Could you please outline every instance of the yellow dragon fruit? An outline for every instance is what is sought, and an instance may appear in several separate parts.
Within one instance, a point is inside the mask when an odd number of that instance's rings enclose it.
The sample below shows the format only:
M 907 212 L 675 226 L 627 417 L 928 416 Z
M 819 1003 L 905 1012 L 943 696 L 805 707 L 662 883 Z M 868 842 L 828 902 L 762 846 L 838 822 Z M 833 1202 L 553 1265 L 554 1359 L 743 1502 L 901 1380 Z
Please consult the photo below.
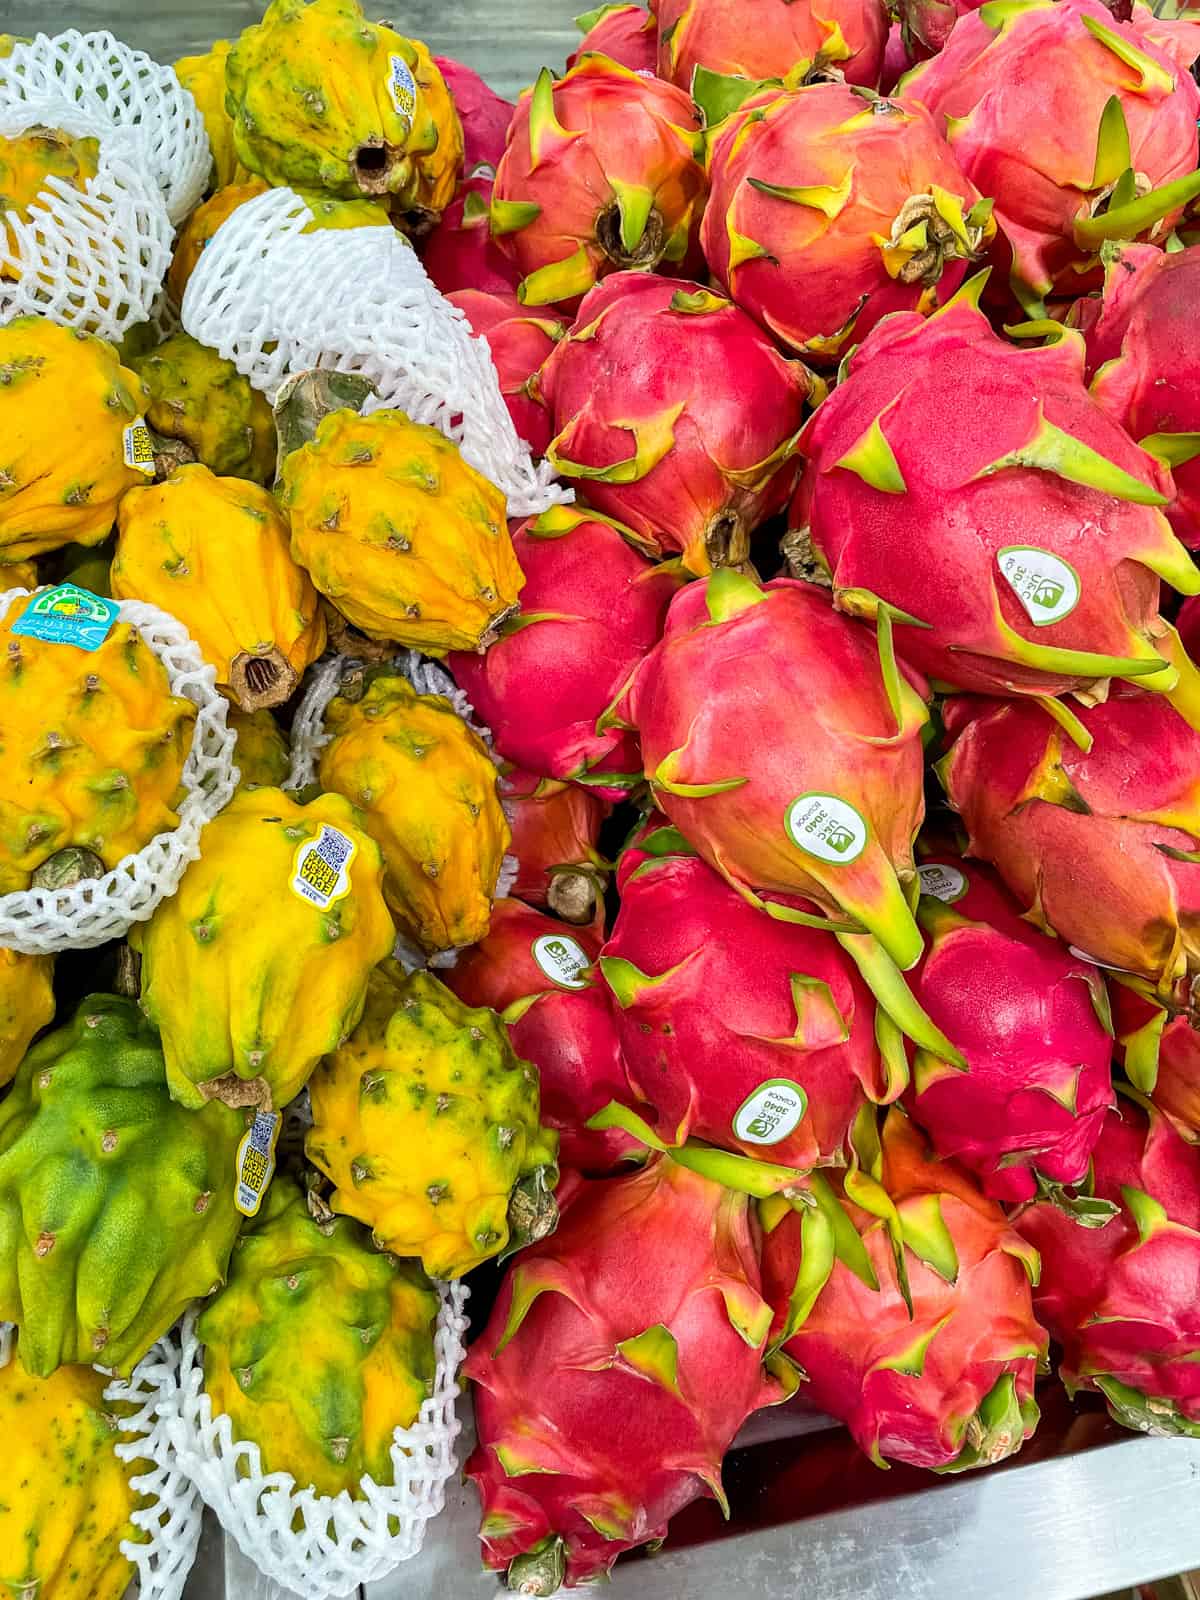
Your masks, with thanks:
M 289 773 L 291 762 L 290 743 L 279 724 L 267 709 L 248 713 L 230 707 L 226 722 L 237 734 L 235 760 L 240 774 L 239 787 L 281 787 Z
M 75 137 L 55 128 L 35 126 L 18 135 L 0 138 L 0 246 L 5 236 L 4 224 L 9 215 L 28 222 L 30 205 L 45 191 L 45 179 L 54 177 L 81 191 L 98 170 L 99 146 L 97 139 Z M 0 278 L 15 279 L 18 275 L 15 266 L 0 259 Z
M 55 1008 L 53 985 L 54 958 L 23 954 L 9 948 L 0 948 L 0 1088 L 12 1080 L 28 1047 L 37 1033 L 54 1019 Z
M 181 83 L 193 96 L 204 122 L 213 158 L 212 187 L 217 190 L 239 181 L 239 165 L 234 147 L 234 127 L 226 109 L 226 63 L 232 47 L 230 40 L 218 39 L 207 53 L 179 59 L 174 63 L 174 70 Z
M 188 282 L 204 250 L 223 223 L 243 204 L 268 190 L 269 185 L 260 178 L 248 178 L 241 182 L 227 184 L 194 211 L 179 233 L 167 279 L 168 295 L 177 307 L 181 307 Z
M 131 359 L 130 366 L 142 380 L 149 394 L 146 418 L 157 434 L 187 444 L 195 459 L 220 476 L 246 479 L 264 485 L 273 479 L 276 461 L 276 438 L 272 410 L 265 397 L 240 374 L 234 364 L 185 333 L 179 333 L 143 355 Z

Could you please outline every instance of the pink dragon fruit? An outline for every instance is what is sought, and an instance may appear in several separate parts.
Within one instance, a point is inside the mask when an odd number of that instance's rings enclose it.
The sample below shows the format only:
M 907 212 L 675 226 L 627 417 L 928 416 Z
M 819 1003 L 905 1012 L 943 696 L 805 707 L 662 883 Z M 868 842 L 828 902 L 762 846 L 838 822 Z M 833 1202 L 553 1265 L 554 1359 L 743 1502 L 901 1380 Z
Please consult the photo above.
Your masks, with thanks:
M 938 53 L 944 48 L 957 21 L 963 15 L 980 9 L 985 0 L 900 0 L 901 29 L 914 59 L 922 60 Z
M 1038 1274 L 1037 1256 L 962 1168 L 928 1156 L 921 1133 L 894 1107 L 884 1123 L 879 1181 L 857 1170 L 840 1179 L 811 1178 L 813 1204 L 796 1211 L 781 1199 L 764 1202 L 763 1290 L 776 1310 L 772 1338 L 806 1375 L 805 1399 L 846 1424 L 857 1444 L 881 1467 L 889 1459 L 948 1473 L 994 1463 L 1018 1451 L 1037 1425 L 1034 1378 L 1047 1353 L 1047 1335 L 1035 1318 L 1030 1289 Z
M 474 176 L 464 181 L 436 227 L 421 243 L 422 264 L 435 286 L 443 295 L 468 290 L 504 296 L 514 295 L 520 276 L 491 240 L 489 212 L 493 183 L 485 176 Z
M 885 96 L 893 93 L 902 77 L 910 70 L 914 61 L 909 42 L 902 24 L 893 21 L 889 29 L 880 76 L 880 92 Z
M 567 58 L 567 68 L 574 67 L 587 53 L 599 53 L 636 72 L 655 76 L 657 68 L 657 25 L 655 15 L 640 4 L 607 4 L 574 19 L 584 37 L 577 50 Z
M 1194 597 L 1185 601 L 1178 614 L 1176 624 L 1183 647 L 1191 660 L 1200 662 L 1200 599 Z
M 749 316 L 727 300 L 697 285 L 628 272 L 609 279 L 586 296 L 571 334 L 556 347 L 536 383 L 551 411 L 556 435 L 547 454 L 554 467 L 598 508 L 666 549 L 679 552 L 693 573 L 747 561 L 752 530 L 785 505 L 798 471 L 796 448 L 806 399 L 821 391 L 800 363 L 786 361 Z
M 956 1158 L 979 1179 L 988 1195 L 1007 1204 L 1034 1198 L 1040 1179 L 1065 1186 L 1081 1182 L 1107 1109 L 1114 1103 L 1111 1074 L 1112 1038 L 1105 984 L 1097 969 L 1029 925 L 999 882 L 985 869 L 951 856 L 935 857 L 919 868 L 923 891 L 917 916 L 928 938 L 927 950 L 911 981 L 914 993 L 925 1011 L 960 1048 L 969 1070 L 964 1074 L 925 1050 L 915 1052 L 912 1091 L 905 1105 L 929 1137 L 939 1158 Z
M 599 832 L 612 807 L 604 799 L 580 785 L 550 780 L 517 769 L 505 773 L 501 791 L 512 834 L 510 853 L 520 865 L 511 893 L 517 898 L 548 909 L 563 920 L 577 924 L 594 923 L 601 912 L 609 866 L 598 850 Z
M 597 958 L 603 937 L 602 928 L 568 927 L 515 899 L 497 901 L 488 935 L 439 976 L 470 1007 L 490 1007 L 504 1017 L 516 1054 L 536 1066 L 541 1080 L 541 1120 L 560 1134 L 559 1160 L 562 1170 L 604 1173 L 627 1158 L 644 1159 L 645 1149 L 621 1130 L 593 1131 L 586 1121 L 613 1101 L 633 1103 L 624 1068 L 613 1011 L 607 989 L 591 981 L 588 970 Z
M 883 638 L 831 609 L 819 588 L 779 579 L 762 588 L 728 568 L 703 582 L 690 584 L 672 601 L 662 641 L 640 667 L 619 710 L 640 733 L 646 775 L 659 807 L 703 858 L 745 896 L 758 902 L 756 893 L 811 898 L 843 928 L 870 931 L 902 970 L 915 966 L 923 946 L 906 894 L 918 885 L 911 846 L 923 815 L 921 731 L 928 717 L 917 675 L 898 671 Z
M 1183 543 L 1195 550 L 1200 544 L 1200 367 L 1193 370 L 1190 359 L 1197 297 L 1200 293 L 1200 247 L 1169 254 L 1149 245 L 1132 245 L 1113 252 L 1107 266 L 1102 307 L 1085 333 L 1093 396 L 1147 450 L 1171 465 L 1177 497 L 1165 512 Z
M 1044 348 L 1020 349 L 995 336 L 975 301 L 978 279 L 931 319 L 901 313 L 882 323 L 848 361 L 848 375 L 815 414 L 800 443 L 810 459 L 793 508 L 793 559 L 816 562 L 831 578 L 836 604 L 855 615 L 873 616 L 882 601 L 894 610 L 900 656 L 938 683 L 983 693 L 1046 696 L 1073 690 L 1090 694 L 1108 678 L 1130 677 L 1189 706 L 1200 706 L 1200 679 L 1158 611 L 1160 577 L 1186 593 L 1200 592 L 1200 575 L 1160 510 L 1171 498 L 1170 474 L 1137 446 L 1083 388 L 1083 336 L 1066 331 Z
M 521 1254 L 509 1271 L 488 1325 L 470 1353 L 464 1370 L 473 1381 L 479 1447 L 466 1466 L 484 1503 L 481 1533 L 487 1566 L 508 1569 L 509 1587 L 527 1595 L 551 1595 L 561 1582 L 581 1584 L 606 1574 L 622 1551 L 665 1536 L 670 1518 L 703 1495 L 724 1503 L 721 1460 L 748 1414 L 785 1397 L 787 1391 L 763 1366 L 771 1312 L 761 1293 L 756 1229 L 747 1198 L 662 1157 L 633 1175 L 581 1182 L 567 1198 L 556 1234 Z
M 474 290 L 461 290 L 447 295 L 449 301 L 464 313 L 474 333 L 487 341 L 500 382 L 501 391 L 519 437 L 527 442 L 535 456 L 544 455 L 552 436 L 549 414 L 536 392 L 532 379 L 568 328 L 547 308 L 525 308 L 511 295 L 487 294 Z
M 1114 1021 L 1126 1073 L 1132 1083 L 1164 1113 L 1189 1143 L 1200 1144 L 1200 1017 L 1189 992 L 1186 1010 L 1164 1007 L 1135 988 L 1130 980 L 1118 980 L 1111 985 Z
M 491 217 L 493 238 L 522 275 L 518 295 L 524 304 L 556 303 L 572 309 L 600 278 L 616 271 L 685 271 L 693 251 L 707 185 L 700 157 L 702 141 L 694 105 L 684 92 L 654 77 L 644 77 L 603 55 L 586 55 L 558 81 L 544 68 L 533 88 L 523 92 L 511 127 L 508 148 L 497 170 Z
M 690 91 L 696 69 L 757 80 L 776 78 L 800 81 L 808 74 L 834 69 L 852 84 L 875 86 L 879 81 L 889 25 L 888 12 L 880 0 L 758 0 L 751 12 L 736 0 L 658 0 L 659 75 Z
M 637 548 L 635 534 L 584 508 L 556 507 L 516 528 L 512 543 L 525 576 L 520 615 L 502 628 L 500 640 L 484 655 L 455 652 L 447 658 L 450 669 L 493 734 L 496 749 L 505 759 L 543 777 L 589 782 L 603 798 L 620 799 L 641 774 L 637 737 L 607 715 L 631 672 L 658 640 L 668 604 L 683 578 L 671 565 L 653 566 Z
M 956 741 L 938 768 L 950 800 L 969 830 L 971 853 L 993 863 L 1030 920 L 1105 965 L 1140 974 L 1169 998 L 1179 982 L 1200 967 L 1200 735 L 1161 698 L 1121 687 L 1106 702 L 1070 715 L 1059 704 L 955 698 L 943 707 L 947 731 Z
M 1010 272 L 1010 287 L 1027 310 L 1039 316 L 1050 293 L 1074 295 L 1087 288 L 1103 242 L 1166 229 L 1200 189 L 1196 172 L 1200 91 L 1172 51 L 1164 48 L 1149 7 L 1135 6 L 1129 21 L 1119 22 L 1099 0 L 1040 0 L 1039 4 L 989 5 L 958 18 L 943 51 L 905 78 L 901 99 L 929 107 L 966 173 L 994 202 L 999 235 L 996 257 Z
M 629 1083 L 639 1099 L 653 1107 L 660 1135 L 674 1145 L 694 1136 L 721 1147 L 802 1170 L 845 1163 L 848 1134 L 864 1105 L 894 1098 L 905 1087 L 904 1058 L 889 1063 L 876 1042 L 874 1000 L 849 956 L 824 932 L 776 921 L 748 904 L 673 834 L 660 855 L 654 830 L 623 857 L 621 906 L 612 934 L 601 952 L 599 968 L 619 1007 L 618 1026 Z
M 845 84 L 825 83 L 790 91 L 768 88 L 747 98 L 710 136 L 708 166 L 711 194 L 702 225 L 702 245 L 715 281 L 782 342 L 814 361 L 836 361 L 848 345 L 859 342 L 882 317 L 897 310 L 928 312 L 954 292 L 994 231 L 989 205 L 969 181 L 925 108 L 877 98 L 869 101 Z
M 1014 1223 L 1042 1257 L 1042 1277 L 1035 1299 L 1036 1313 L 1065 1352 L 1059 1372 L 1070 1393 L 1082 1388 L 1103 1393 L 1113 1417 L 1124 1425 L 1148 1433 L 1200 1436 L 1200 1161 L 1200 1151 L 1186 1143 L 1165 1116 L 1133 1094 L 1107 1116 L 1092 1158 L 1091 1193 L 1116 1213 L 1100 1226 L 1082 1227 L 1050 1201 L 1043 1201 L 1019 1213 Z
M 446 82 L 462 125 L 464 138 L 464 172 L 471 176 L 480 165 L 496 169 L 504 151 L 507 133 L 516 109 L 514 104 L 497 95 L 478 74 L 464 64 L 450 58 L 434 57 L 435 62 Z

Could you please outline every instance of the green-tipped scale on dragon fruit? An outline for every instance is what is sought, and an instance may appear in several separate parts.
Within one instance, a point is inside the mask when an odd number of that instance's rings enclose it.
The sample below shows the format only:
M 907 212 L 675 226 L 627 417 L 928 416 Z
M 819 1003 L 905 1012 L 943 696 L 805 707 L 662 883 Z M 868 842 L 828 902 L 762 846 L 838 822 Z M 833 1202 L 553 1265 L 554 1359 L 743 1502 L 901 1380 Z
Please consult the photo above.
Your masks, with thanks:
M 759 0 L 750 12 L 737 0 L 658 0 L 659 74 L 690 91 L 698 68 L 753 79 L 788 77 L 799 82 L 810 74 L 844 77 L 847 83 L 872 86 L 878 84 L 888 29 L 887 9 L 879 0 Z

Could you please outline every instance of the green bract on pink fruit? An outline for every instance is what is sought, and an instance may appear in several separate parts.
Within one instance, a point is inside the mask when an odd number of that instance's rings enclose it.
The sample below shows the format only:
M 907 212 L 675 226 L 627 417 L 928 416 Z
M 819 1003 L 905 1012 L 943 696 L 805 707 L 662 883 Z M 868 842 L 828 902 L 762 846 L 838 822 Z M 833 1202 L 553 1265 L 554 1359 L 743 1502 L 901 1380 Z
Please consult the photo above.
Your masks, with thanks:
M 612 805 L 582 785 L 545 779 L 524 770 L 506 771 L 500 791 L 512 834 L 509 853 L 518 862 L 518 874 L 511 892 L 518 899 L 548 909 L 563 920 L 576 924 L 590 924 L 603 915 L 604 892 L 609 866 L 597 849 L 600 831 Z
M 484 655 L 452 652 L 448 664 L 506 760 L 547 778 L 585 780 L 607 798 L 619 799 L 641 773 L 637 737 L 608 714 L 632 672 L 658 640 L 669 603 L 683 580 L 676 564 L 653 565 L 638 548 L 635 534 L 584 508 L 558 506 L 520 526 L 513 535 L 513 547 L 525 575 L 520 613 L 501 629 L 502 636 Z
M 487 1566 L 509 1570 L 509 1587 L 527 1595 L 552 1595 L 564 1578 L 571 1586 L 598 1578 L 628 1549 L 666 1536 L 669 1519 L 702 1495 L 723 1500 L 721 1461 L 747 1415 L 787 1392 L 762 1367 L 772 1312 L 761 1294 L 756 1229 L 747 1198 L 660 1157 L 634 1175 L 580 1183 L 552 1237 L 520 1254 L 506 1277 L 490 1321 L 468 1356 L 465 1371 L 473 1381 L 479 1447 L 466 1466 L 484 1503 L 481 1533 Z
M 911 313 L 888 318 L 849 359 L 848 374 L 813 416 L 800 443 L 810 458 L 793 509 L 794 560 L 814 562 L 832 581 L 835 604 L 854 615 L 873 616 L 882 602 L 895 611 L 897 651 L 939 684 L 985 693 L 1040 696 L 1093 690 L 1110 678 L 1135 677 L 1144 687 L 1170 694 L 1200 720 L 1200 679 L 1158 611 L 1161 577 L 1186 593 L 1200 591 L 1200 573 L 1162 515 L 1173 491 L 1168 470 L 1138 447 L 1083 387 L 1083 336 L 1068 331 L 1043 348 L 1018 348 L 994 334 L 968 288 L 927 321 Z
M 567 58 L 567 68 L 574 67 L 587 53 L 599 53 L 634 71 L 655 74 L 657 64 L 657 25 L 654 13 L 639 4 L 608 4 L 578 16 L 574 21 L 585 36 L 577 50 Z
M 663 639 L 640 667 L 621 711 L 640 732 L 645 771 L 658 805 L 706 861 L 747 897 L 805 895 L 846 928 L 870 931 L 903 970 L 917 963 L 923 944 L 908 901 L 917 884 L 911 844 L 923 815 L 921 732 L 928 714 L 918 678 L 897 669 L 882 635 L 833 611 L 821 589 L 780 579 L 762 588 L 727 568 L 704 582 L 689 584 L 672 602 Z
M 468 290 L 501 295 L 514 295 L 520 277 L 512 264 L 491 240 L 489 213 L 493 184 L 489 176 L 481 174 L 466 180 L 436 226 L 421 243 L 422 262 L 432 282 L 444 294 Z
M 668 551 L 680 552 L 693 573 L 747 561 L 753 529 L 785 506 L 799 467 L 796 452 L 805 401 L 821 390 L 800 362 L 785 360 L 750 316 L 726 299 L 698 285 L 627 272 L 609 279 L 586 296 L 571 334 L 556 347 L 536 380 L 557 432 L 547 454 L 555 469 L 594 505 Z
M 711 193 L 702 228 L 702 244 L 714 278 L 781 341 L 814 360 L 836 360 L 852 342 L 860 342 L 881 317 L 898 310 L 930 311 L 952 294 L 994 230 L 989 208 L 963 171 L 924 107 L 863 97 L 844 84 L 825 83 L 788 92 L 770 88 L 753 95 L 721 123 L 711 138 L 708 161 Z
M 1200 301 L 1200 248 L 1168 253 L 1148 245 L 1133 245 L 1114 253 L 1107 267 L 1102 305 L 1085 333 L 1093 396 L 1149 451 L 1171 465 L 1177 497 L 1166 511 L 1180 539 L 1192 549 L 1200 544 L 1200 366 L 1194 351 L 1196 309 Z
M 1039 1420 L 1033 1382 L 1049 1341 L 1034 1315 L 1030 1283 L 1038 1278 L 1037 1256 L 960 1166 L 929 1157 L 921 1133 L 895 1108 L 884 1123 L 881 1154 L 872 1174 L 853 1170 L 843 1178 L 811 1177 L 811 1203 L 795 1211 L 781 1199 L 765 1202 L 764 1291 L 776 1310 L 772 1338 L 803 1369 L 805 1400 L 847 1424 L 856 1442 L 880 1466 L 892 1460 L 948 1473 L 994 1463 L 1018 1451 Z
M 674 1145 L 694 1136 L 721 1147 L 803 1170 L 846 1163 L 849 1132 L 863 1106 L 895 1098 L 906 1085 L 903 1053 L 889 1061 L 876 1040 L 874 999 L 849 956 L 823 931 L 778 922 L 747 903 L 687 847 L 675 831 L 659 828 L 629 847 L 621 861 L 621 907 L 598 966 L 616 1002 L 619 1033 L 631 1087 L 654 1111 L 659 1134 Z
M 669 83 L 641 75 L 602 55 L 587 55 L 558 81 L 544 68 L 533 88 L 522 93 L 496 177 L 491 210 L 492 237 L 522 275 L 518 294 L 523 303 L 574 306 L 601 277 L 623 269 L 682 271 L 693 247 L 706 192 L 697 112 L 686 94 Z
M 1006 1203 L 1032 1199 L 1039 1179 L 1073 1185 L 1086 1177 L 1089 1156 L 1113 1097 L 1111 1074 L 1112 1039 L 1105 983 L 1096 968 L 1024 921 L 1020 909 L 987 869 L 951 856 L 936 856 L 920 869 L 923 892 L 917 914 L 928 940 L 927 951 L 911 982 L 920 1005 L 963 1053 L 966 1072 L 919 1048 L 914 1055 L 912 1095 L 904 1103 L 930 1138 L 939 1157 L 959 1159 L 978 1178 L 990 1196 Z
M 993 198 L 1002 249 L 996 253 L 1020 302 L 1036 313 L 1047 294 L 1078 295 L 1105 241 L 1164 231 L 1200 189 L 1196 166 L 1200 94 L 1185 65 L 1154 36 L 1161 27 L 1148 7 L 1135 6 L 1129 21 L 1120 21 L 1098 0 L 1029 0 L 1013 5 L 999 0 L 958 19 L 943 51 L 904 79 L 901 99 L 929 107 L 965 171 L 983 193 Z
M 943 708 L 947 729 L 955 742 L 939 769 L 950 800 L 968 829 L 971 853 L 993 863 L 1029 919 L 1104 964 L 1142 975 L 1169 997 L 1179 981 L 1200 969 L 1200 736 L 1162 698 L 1119 687 L 1101 705 L 1081 709 L 1066 728 L 1047 709 L 1028 701 L 948 700 Z
M 1160 1005 L 1132 980 L 1123 980 L 1111 984 L 1114 1023 L 1127 1076 L 1136 1088 L 1152 1100 L 1190 1143 L 1200 1144 L 1200 1030 L 1194 1004 L 1181 1011 Z
M 756 0 L 749 6 L 742 0 L 658 0 L 659 73 L 689 91 L 697 68 L 756 80 L 787 77 L 797 82 L 810 72 L 835 71 L 850 83 L 873 86 L 879 81 L 888 29 L 888 13 L 881 0 Z
M 1040 1253 L 1043 1271 L 1035 1302 L 1037 1314 L 1064 1349 L 1059 1372 L 1069 1391 L 1092 1389 L 1103 1394 L 1116 1420 L 1146 1433 L 1200 1435 L 1200 1151 L 1188 1145 L 1160 1112 L 1132 1096 L 1108 1114 L 1092 1159 L 1090 1195 L 1109 1203 L 1114 1214 L 1100 1226 L 1082 1227 L 1049 1200 L 1018 1213 L 1015 1225 Z

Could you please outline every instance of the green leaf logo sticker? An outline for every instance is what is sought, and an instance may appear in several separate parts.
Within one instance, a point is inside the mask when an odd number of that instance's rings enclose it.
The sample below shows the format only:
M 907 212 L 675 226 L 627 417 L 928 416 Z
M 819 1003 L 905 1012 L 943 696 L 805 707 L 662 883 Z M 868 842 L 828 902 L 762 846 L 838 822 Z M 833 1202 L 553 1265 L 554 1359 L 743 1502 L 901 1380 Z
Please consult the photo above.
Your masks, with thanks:
M 735 1115 L 732 1125 L 734 1135 L 740 1142 L 766 1146 L 777 1144 L 790 1136 L 803 1118 L 807 1105 L 805 1090 L 791 1080 L 773 1079 L 764 1082 L 745 1100 Z
M 534 960 L 547 978 L 560 987 L 576 990 L 586 988 L 587 981 L 583 974 L 590 965 L 590 959 L 576 940 L 565 935 L 549 934 L 537 938 L 531 947 Z
M 951 904 L 962 898 L 967 891 L 968 883 L 965 874 L 954 864 L 928 863 L 918 869 L 922 894 L 935 898 L 946 904 Z
M 803 851 L 823 861 L 837 865 L 848 865 L 860 856 L 867 842 L 867 827 L 862 817 L 852 805 L 834 796 L 816 793 L 801 795 L 789 807 L 785 820 L 785 827 L 792 841 Z
M 1074 610 L 1080 598 L 1081 588 L 1078 576 L 1071 565 L 1054 554 L 1034 547 L 1017 546 L 1001 548 L 997 556 L 1000 571 L 1035 626 L 1045 626 L 1062 620 Z

